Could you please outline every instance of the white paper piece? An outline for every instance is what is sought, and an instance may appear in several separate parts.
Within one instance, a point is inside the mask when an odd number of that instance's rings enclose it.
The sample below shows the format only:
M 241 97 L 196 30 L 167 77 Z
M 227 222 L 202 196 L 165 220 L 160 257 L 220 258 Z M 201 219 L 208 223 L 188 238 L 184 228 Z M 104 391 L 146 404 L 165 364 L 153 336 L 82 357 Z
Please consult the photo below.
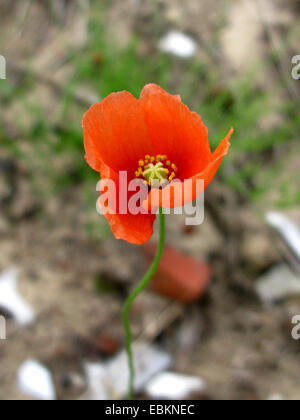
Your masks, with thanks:
M 150 381 L 146 387 L 146 391 L 149 397 L 156 399 L 179 400 L 184 399 L 188 397 L 194 393 L 200 393 L 205 391 L 206 387 L 205 382 L 201 378 L 197 377 L 168 372 L 164 372 L 166 373 L 161 373 L 156 376 Z
M 129 376 L 126 352 L 124 351 L 118 355 L 106 364 L 102 363 L 86 363 L 85 368 L 88 384 L 90 398 L 95 400 L 112 399 L 121 399 L 125 397 L 127 393 Z M 137 392 L 141 391 L 153 376 L 159 372 L 169 369 L 172 363 L 172 358 L 166 352 L 159 350 L 154 346 L 142 343 L 137 343 L 133 345 L 134 362 L 136 375 L 134 387 Z
M 182 32 L 176 31 L 171 31 L 163 37 L 159 43 L 159 47 L 162 52 L 170 53 L 183 58 L 189 58 L 195 55 L 197 49 L 197 45 L 195 41 L 190 37 Z
M 19 293 L 17 286 L 17 278 L 18 274 L 16 269 L 11 269 L 4 272 L 0 275 L 0 306 L 9 312 L 12 316 L 15 321 L 19 324 L 25 326 L 33 323 L 35 319 L 35 314 L 33 310 L 30 306 L 22 297 Z
M 299 260 L 300 262 L 300 230 L 296 224 L 289 218 L 282 214 L 278 212 L 270 212 L 266 214 L 266 219 L 267 223 L 276 229 L 284 239 L 293 251 Z
M 45 401 L 50 400 L 56 400 L 56 394 L 51 373 L 48 369 L 40 364 L 36 361 L 32 360 L 28 360 L 21 366 L 18 372 L 18 378 L 17 378 L 19 390 L 24 394 L 36 399 Z
M 269 304 L 273 303 L 280 300 L 293 296 L 300 296 L 300 277 L 296 276 L 287 266 L 283 265 L 279 265 L 269 271 L 268 273 L 257 280 L 255 288 L 260 298 L 264 303 Z

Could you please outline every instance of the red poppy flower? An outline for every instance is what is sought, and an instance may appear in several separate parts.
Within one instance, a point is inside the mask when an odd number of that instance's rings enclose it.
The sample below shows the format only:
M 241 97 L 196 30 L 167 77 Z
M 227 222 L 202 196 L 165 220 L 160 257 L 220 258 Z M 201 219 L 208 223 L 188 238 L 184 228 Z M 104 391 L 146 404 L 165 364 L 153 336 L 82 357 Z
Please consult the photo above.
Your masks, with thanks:
M 204 180 L 204 189 L 212 181 L 230 145 L 229 140 L 233 132 L 233 128 L 212 154 L 209 144 L 207 128 L 197 114 L 189 110 L 181 101 L 180 96 L 172 96 L 155 84 L 145 86 L 139 99 L 134 98 L 131 94 L 125 91 L 111 94 L 100 103 L 92 106 L 83 117 L 84 141 L 87 162 L 90 166 L 101 174 L 101 179 L 114 181 L 117 188 L 117 198 L 120 185 L 128 182 L 135 178 L 142 179 L 145 184 L 150 184 L 153 180 L 166 181 L 167 185 L 163 188 L 149 188 L 149 196 L 147 186 L 147 196 L 143 204 L 144 210 L 160 206 L 166 207 L 164 197 L 168 194 L 171 200 L 167 206 L 171 208 L 181 206 L 195 199 L 198 192 L 192 187 L 187 195 L 184 187 L 188 181 Z M 117 239 L 123 239 L 134 244 L 143 244 L 151 238 L 153 231 L 153 225 L 156 215 L 142 212 L 136 215 L 117 211 L 118 214 L 105 214 Z M 127 171 L 127 180 L 122 181 L 119 171 Z M 174 178 L 180 179 L 182 182 L 171 183 Z M 174 192 L 169 193 L 172 187 Z

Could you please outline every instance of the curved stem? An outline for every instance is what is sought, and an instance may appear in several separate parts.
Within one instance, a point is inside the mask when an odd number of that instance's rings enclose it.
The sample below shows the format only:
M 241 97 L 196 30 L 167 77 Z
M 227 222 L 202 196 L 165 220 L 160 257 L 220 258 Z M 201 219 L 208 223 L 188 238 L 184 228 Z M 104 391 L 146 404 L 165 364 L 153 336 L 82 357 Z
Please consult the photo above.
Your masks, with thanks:
M 163 253 L 165 240 L 165 216 L 163 213 L 163 209 L 159 208 L 159 241 L 157 251 L 153 262 L 150 268 L 141 281 L 126 301 L 123 307 L 122 316 L 125 331 L 126 339 L 126 350 L 128 359 L 129 373 L 129 380 L 128 399 L 132 401 L 134 394 L 134 367 L 132 349 L 132 338 L 130 326 L 129 315 L 132 303 L 148 284 L 156 272 L 160 262 Z

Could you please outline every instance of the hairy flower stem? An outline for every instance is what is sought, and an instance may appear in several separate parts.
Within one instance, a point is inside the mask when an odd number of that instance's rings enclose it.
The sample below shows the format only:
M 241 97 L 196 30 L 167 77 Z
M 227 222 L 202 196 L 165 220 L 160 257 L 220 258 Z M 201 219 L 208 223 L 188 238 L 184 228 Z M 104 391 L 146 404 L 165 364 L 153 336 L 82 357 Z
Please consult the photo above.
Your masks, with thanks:
M 157 251 L 153 262 L 151 266 L 139 284 L 128 298 L 123 306 L 122 317 L 123 322 L 125 331 L 126 341 L 126 350 L 128 359 L 129 373 L 128 400 L 132 400 L 134 396 L 134 379 L 135 373 L 134 368 L 132 348 L 132 338 L 130 326 L 129 315 L 132 304 L 137 297 L 149 283 L 152 278 L 155 274 L 158 268 L 161 258 L 163 254 L 165 239 L 165 216 L 161 207 L 159 210 L 159 239 Z

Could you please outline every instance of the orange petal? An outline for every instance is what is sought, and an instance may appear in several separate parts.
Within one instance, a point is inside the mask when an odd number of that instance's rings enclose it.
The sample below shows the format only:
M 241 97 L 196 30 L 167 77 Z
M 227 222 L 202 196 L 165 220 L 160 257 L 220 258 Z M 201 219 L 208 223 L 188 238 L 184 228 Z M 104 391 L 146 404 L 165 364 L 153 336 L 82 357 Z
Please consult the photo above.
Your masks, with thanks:
M 139 245 L 143 244 L 149 240 L 153 233 L 153 226 L 156 216 L 151 214 L 139 214 L 135 215 L 131 214 L 106 214 L 103 212 L 109 223 L 112 231 L 116 239 L 121 239 L 131 243 Z M 120 208 L 119 206 L 120 200 L 119 189 L 122 188 L 122 194 L 127 187 L 122 181 L 118 174 L 112 170 L 102 162 L 101 169 L 101 182 L 106 182 L 106 180 L 110 180 L 114 182 L 116 186 L 116 212 L 118 213 Z M 132 193 L 128 193 L 128 199 L 134 194 Z M 127 211 L 127 200 L 126 200 L 125 206 Z M 122 183 L 120 188 L 120 178 Z M 113 195 L 111 199 L 114 199 Z
M 186 179 L 196 174 L 200 170 L 204 169 L 211 159 L 211 152 L 208 139 L 208 133 L 206 128 L 199 115 L 189 110 L 181 101 L 179 96 L 172 96 L 156 85 L 152 84 L 146 86 L 141 93 L 140 101 L 145 111 L 146 121 L 148 127 L 150 139 L 157 154 L 165 154 L 178 168 L 178 176 L 182 179 Z
M 232 127 L 229 132 L 225 138 L 221 142 L 217 148 L 213 153 L 211 162 L 208 165 L 201 173 L 193 177 L 193 179 L 204 179 L 204 188 L 206 188 L 211 182 L 215 176 L 222 162 L 223 158 L 227 155 L 230 145 L 230 139 L 235 130 Z
M 84 116 L 83 121 L 83 127 L 84 131 L 86 156 L 88 162 L 93 168 L 98 167 L 98 162 L 102 161 L 115 171 L 126 170 L 132 173 L 137 169 L 139 159 L 143 158 L 147 154 L 151 154 L 153 149 L 149 138 L 143 109 L 139 101 L 133 97 L 130 93 L 125 92 L 113 93 L 101 102 L 91 107 Z
M 93 142 L 88 132 L 84 132 L 84 141 L 85 153 L 85 158 L 87 162 L 91 168 L 98 172 L 100 172 L 101 166 L 101 161 L 98 157 L 98 154 Z
M 143 203 L 144 208 L 154 212 L 157 207 L 172 208 L 181 207 L 195 200 L 200 193 L 208 186 L 213 179 L 224 157 L 227 153 L 230 145 L 229 140 L 234 131 L 232 127 L 227 136 L 222 141 L 213 154 L 211 160 L 202 172 L 182 182 L 176 182 L 169 184 L 162 190 L 156 189 L 151 189 L 147 199 Z M 203 180 L 203 184 L 196 182 L 199 180 Z
M 120 239 L 136 245 L 141 245 L 149 241 L 153 233 L 153 224 L 156 216 L 143 214 L 135 215 L 105 215 L 109 223 L 112 231 L 116 239 Z

